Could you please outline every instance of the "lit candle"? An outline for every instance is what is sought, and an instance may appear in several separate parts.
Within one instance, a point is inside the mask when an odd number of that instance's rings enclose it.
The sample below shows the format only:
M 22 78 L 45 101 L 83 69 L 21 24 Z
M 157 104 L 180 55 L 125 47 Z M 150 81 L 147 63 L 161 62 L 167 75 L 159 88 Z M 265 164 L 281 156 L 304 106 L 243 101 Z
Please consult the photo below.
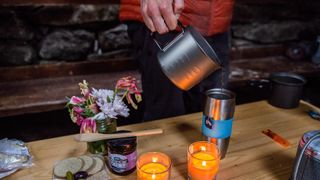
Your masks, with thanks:
M 142 155 L 141 155 L 137 161 L 137 176 L 139 180 L 166 180 L 170 179 L 171 160 L 168 156 L 162 153 L 154 152 L 150 152 Z
M 220 160 L 219 155 L 219 151 L 215 144 L 209 142 L 201 141 L 200 142 L 196 142 L 190 145 L 188 151 L 188 173 L 189 179 L 194 180 L 211 180 L 215 179 L 219 166 Z

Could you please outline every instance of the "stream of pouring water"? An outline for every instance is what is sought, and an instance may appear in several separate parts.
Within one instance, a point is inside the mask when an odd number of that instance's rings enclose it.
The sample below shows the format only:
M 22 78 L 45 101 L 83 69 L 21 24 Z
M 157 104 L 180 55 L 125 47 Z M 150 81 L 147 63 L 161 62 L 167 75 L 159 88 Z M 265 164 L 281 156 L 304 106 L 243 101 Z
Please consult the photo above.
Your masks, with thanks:
M 222 94 L 222 91 L 225 85 L 225 81 L 224 83 L 225 79 L 224 77 L 225 71 L 225 70 L 223 67 L 221 70 L 221 81 L 220 86 L 221 84 L 220 89 Z

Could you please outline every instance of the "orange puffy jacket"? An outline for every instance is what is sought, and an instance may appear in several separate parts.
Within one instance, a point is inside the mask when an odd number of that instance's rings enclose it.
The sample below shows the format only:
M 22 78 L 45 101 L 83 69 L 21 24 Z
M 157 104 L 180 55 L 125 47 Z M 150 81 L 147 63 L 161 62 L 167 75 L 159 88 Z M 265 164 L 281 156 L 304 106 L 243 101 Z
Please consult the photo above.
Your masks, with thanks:
M 233 8 L 234 0 L 185 0 L 185 7 L 179 19 L 184 25 L 191 25 L 194 27 L 204 35 L 208 36 L 220 33 L 227 31 L 231 21 Z M 140 0 L 121 0 L 120 13 L 120 20 L 137 20 L 143 22 L 143 18 L 140 11 Z

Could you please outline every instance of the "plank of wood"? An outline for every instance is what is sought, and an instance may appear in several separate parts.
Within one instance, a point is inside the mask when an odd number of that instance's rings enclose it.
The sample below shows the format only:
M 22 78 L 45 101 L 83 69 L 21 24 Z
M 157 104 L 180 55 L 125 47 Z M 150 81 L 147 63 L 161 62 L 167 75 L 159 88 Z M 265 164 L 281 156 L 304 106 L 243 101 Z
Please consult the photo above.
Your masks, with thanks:
M 61 5 L 80 4 L 111 4 L 118 3 L 121 1 L 119 0 L 1 0 L 1 5 Z
M 248 59 L 248 60 L 251 59 L 254 61 L 254 59 L 259 58 L 264 58 L 274 56 L 283 56 L 285 53 L 285 49 L 286 49 L 285 45 L 281 44 L 276 44 L 274 45 L 256 45 L 248 46 L 232 47 L 231 49 L 230 58 L 231 60 Z
M 104 73 L 121 71 L 136 70 L 137 68 L 137 64 L 133 58 L 119 58 L 115 59 L 96 60 L 86 61 L 82 61 L 69 63 L 67 62 L 54 63 L 50 64 L 32 65 L 27 66 L 7 67 L 0 67 L 0 82 L 30 80 L 46 78 L 51 78 L 72 76 L 83 75 Z
M 320 70 L 320 66 L 316 65 L 310 61 L 304 60 L 306 61 L 297 61 L 291 60 L 283 56 L 276 56 L 272 57 L 259 58 L 249 59 L 241 59 L 230 62 L 230 70 L 231 74 L 229 75 L 230 81 L 232 81 L 231 87 L 245 86 L 248 80 L 268 79 L 270 74 L 274 72 L 290 72 L 299 74 L 305 76 L 313 76 L 319 74 Z
M 65 76 L 71 76 L 89 74 L 93 74 L 109 72 L 122 71 L 137 69 L 138 67 L 133 57 L 127 57 L 112 59 L 108 58 L 104 60 L 101 56 L 99 60 L 86 60 L 75 62 L 55 62 L 47 64 L 35 65 L 31 65 L 11 67 L 0 67 L 1 74 L 0 75 L 0 82 L 13 81 L 27 80 L 31 79 L 50 78 Z M 248 64 L 252 61 L 256 62 L 257 58 L 273 59 L 269 56 L 276 57 L 282 61 L 286 58 L 279 58 L 280 55 L 283 55 L 284 47 L 283 45 L 270 45 L 268 46 L 256 46 L 233 48 L 232 49 L 230 54 L 231 64 L 236 63 L 237 60 L 241 59 L 241 61 L 246 60 Z
M 124 60 L 108 60 L 101 62 L 84 62 L 73 64 L 67 64 L 45 65 L 30 67 L 18 67 L 11 71 L 9 68 L 4 71 L 0 68 L 1 73 L 0 77 L 7 80 L 0 83 L 0 117 L 16 115 L 27 113 L 41 112 L 53 110 L 58 110 L 63 108 L 66 101 L 65 96 L 77 95 L 79 92 L 77 84 L 85 78 L 97 88 L 113 88 L 113 84 L 118 78 L 129 75 L 132 75 L 140 80 L 140 75 L 133 60 Z M 290 60 L 282 56 L 263 58 L 253 59 L 243 59 L 230 62 L 230 78 L 229 83 L 231 88 L 242 86 L 246 86 L 249 80 L 254 80 L 268 78 L 271 72 L 288 71 L 297 73 L 306 76 L 311 76 L 320 72 L 320 66 L 315 66 L 312 62 L 301 61 L 299 62 Z M 129 71 L 122 71 L 129 68 Z M 96 72 L 101 74 L 91 74 Z M 272 68 L 269 67 L 272 63 Z M 18 81 L 19 78 L 23 80 Z
M 74 95 L 80 95 L 78 83 L 86 80 L 89 82 L 90 86 L 95 88 L 114 89 L 115 84 L 118 79 L 122 77 L 130 75 L 137 78 L 138 82 L 140 82 L 140 74 L 136 71 L 123 71 L 119 72 L 96 74 L 76 76 L 71 76 L 54 78 L 42 79 L 29 80 L 16 82 L 10 82 L 0 83 L 0 117 L 39 112 L 61 109 L 63 109 L 67 101 L 66 97 L 70 97 Z
M 292 169 L 298 143 L 301 137 L 306 131 L 315 130 L 320 129 L 320 122 L 312 120 L 306 113 L 305 109 L 300 107 L 295 109 L 282 109 L 271 106 L 265 101 L 236 106 L 233 130 L 227 155 L 222 161 L 218 175 L 218 179 L 288 179 Z M 164 134 L 150 137 L 139 137 L 137 150 L 139 154 L 151 151 L 159 151 L 167 154 L 173 160 L 172 174 L 171 179 L 177 180 L 186 179 L 187 173 L 187 148 L 191 143 L 201 139 L 201 112 L 189 115 L 179 116 L 151 122 L 120 127 L 119 129 L 124 129 L 134 131 L 146 129 L 160 128 L 164 130 Z M 9 180 L 13 179 L 17 180 L 21 179 L 51 179 L 53 163 L 71 156 L 78 156 L 86 153 L 86 144 L 77 142 L 73 140 L 73 136 L 61 137 L 27 143 L 34 158 L 34 166 L 17 172 L 5 179 Z M 265 129 L 270 129 L 288 140 L 292 145 L 289 149 L 284 149 L 260 132 Z M 112 179 L 120 179 L 127 180 L 136 179 L 136 174 L 135 173 L 123 177 L 112 175 Z

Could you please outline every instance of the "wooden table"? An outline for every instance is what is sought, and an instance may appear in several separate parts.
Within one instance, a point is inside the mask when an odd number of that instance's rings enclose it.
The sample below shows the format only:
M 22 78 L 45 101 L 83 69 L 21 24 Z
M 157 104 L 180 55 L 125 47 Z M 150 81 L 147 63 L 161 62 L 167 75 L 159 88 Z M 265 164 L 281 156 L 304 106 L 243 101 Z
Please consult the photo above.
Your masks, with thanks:
M 218 179 L 288 179 L 292 170 L 292 167 L 296 152 L 297 145 L 303 133 L 307 131 L 320 129 L 320 123 L 310 118 L 306 113 L 306 107 L 300 106 L 299 108 L 288 110 L 276 108 L 263 101 L 236 106 L 235 119 L 230 143 L 227 156 L 222 162 L 218 175 Z M 139 137 L 138 142 L 138 153 L 153 151 L 160 151 L 169 155 L 173 159 L 172 180 L 186 179 L 187 170 L 186 163 L 186 152 L 189 144 L 200 139 L 201 135 L 200 127 L 201 123 L 201 113 L 195 113 L 151 122 L 120 127 L 120 129 L 137 130 L 156 128 L 163 128 L 165 132 L 163 135 L 150 136 L 146 137 Z M 86 144 L 75 142 L 71 136 L 56 138 L 32 142 L 28 144 L 30 150 L 34 157 L 34 167 L 21 170 L 10 176 L 6 179 L 51 179 L 52 167 L 54 163 L 62 159 L 72 156 L 77 156 L 86 153 Z M 291 147 L 286 150 L 261 133 L 261 131 L 268 128 L 284 137 L 292 143 Z M 119 177 L 112 175 L 113 179 L 135 179 L 136 175 L 134 172 L 131 176 Z

